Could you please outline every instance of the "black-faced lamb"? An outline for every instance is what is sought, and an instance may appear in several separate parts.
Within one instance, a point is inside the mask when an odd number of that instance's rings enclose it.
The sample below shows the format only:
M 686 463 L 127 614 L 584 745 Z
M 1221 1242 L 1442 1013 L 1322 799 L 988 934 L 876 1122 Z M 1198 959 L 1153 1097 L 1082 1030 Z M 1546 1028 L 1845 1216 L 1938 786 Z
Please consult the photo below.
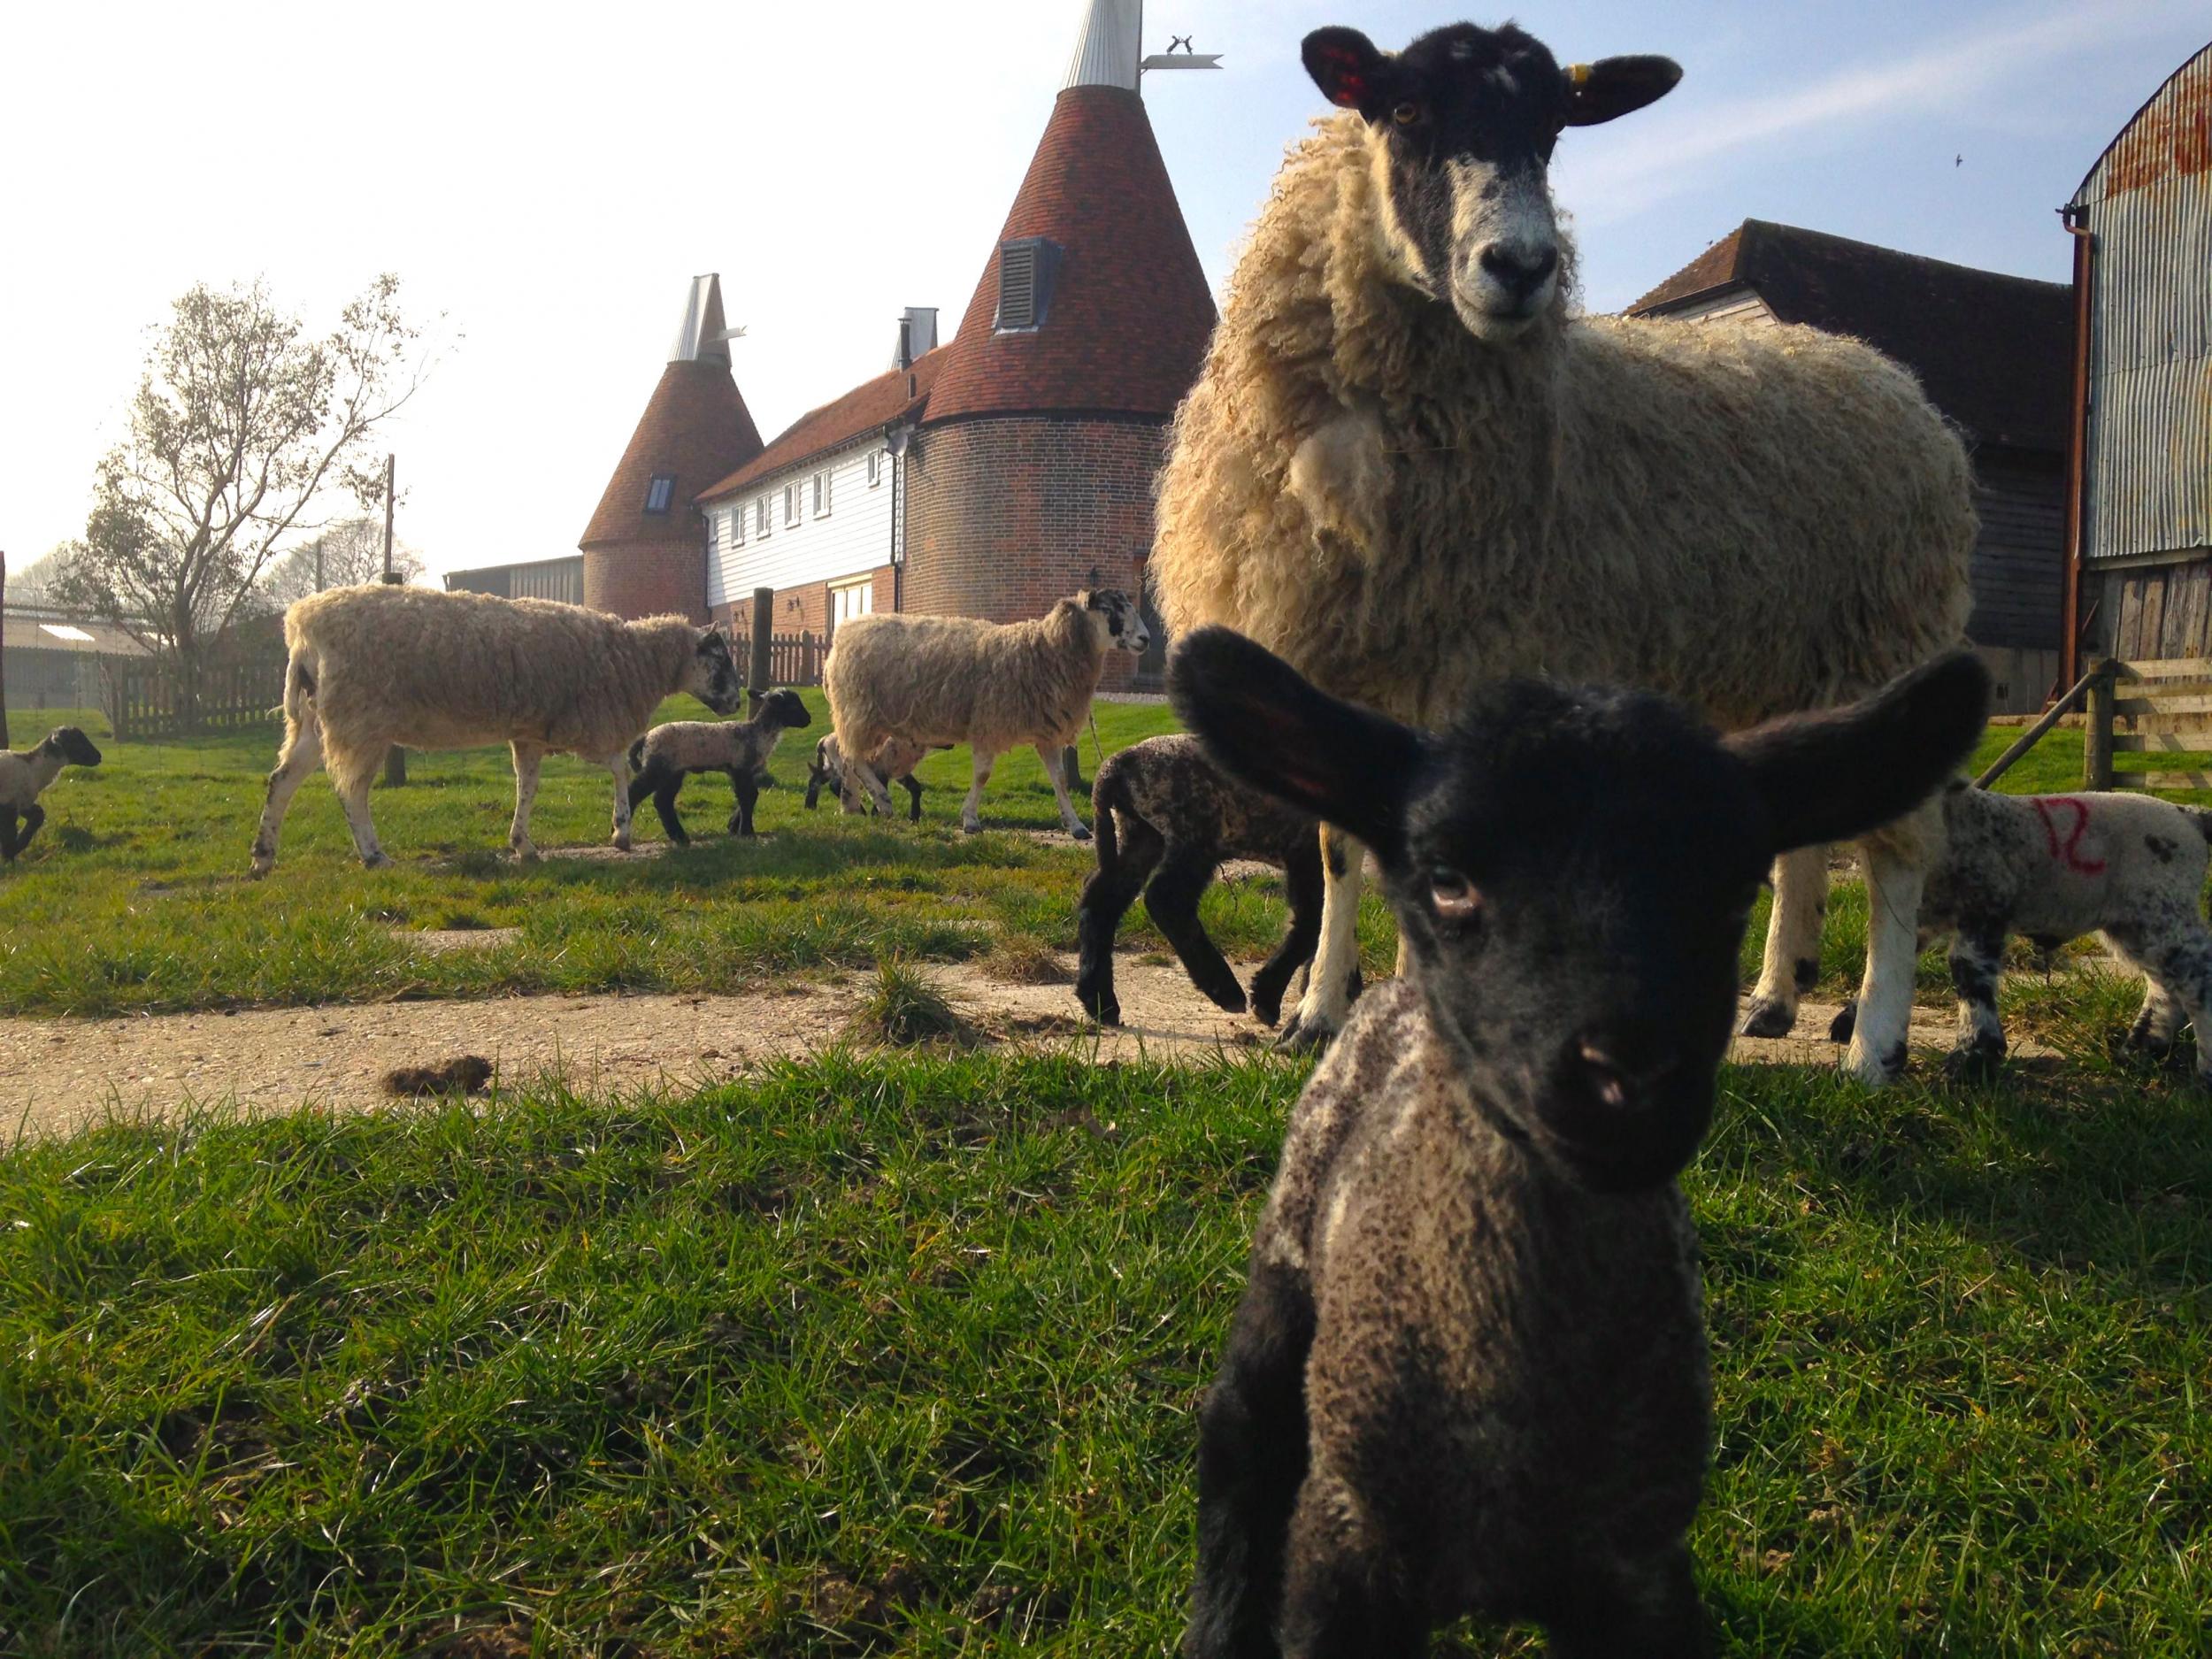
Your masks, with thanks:
M 1433 737 L 1322 693 L 1251 641 L 1210 627 L 1186 638 L 1170 662 L 1175 706 L 1225 771 L 1355 834 L 1373 851 L 1409 955 L 1407 976 L 1367 993 L 1295 1106 L 1222 1365 L 1200 1417 L 1198 1571 L 1185 1655 L 1418 1655 L 1435 1624 L 1470 1611 L 1546 1624 L 1557 1659 L 1684 1659 L 1704 1649 L 1686 1533 L 1699 1502 L 1712 1430 L 1694 1233 L 1676 1179 L 1705 1131 L 1736 1008 L 1739 943 L 1760 878 L 1779 851 L 1846 837 L 1910 810 L 1970 749 L 1983 723 L 1989 680 L 1970 654 L 1948 656 L 1857 705 L 1720 738 L 1658 695 L 1508 680 L 1474 690 L 1450 732 Z
M 1233 970 L 1204 932 L 1197 913 L 1200 900 L 1225 859 L 1245 857 L 1283 869 L 1289 919 L 1284 939 L 1253 979 L 1249 1007 L 1263 1024 L 1275 1025 L 1286 986 L 1312 956 L 1319 933 L 1322 879 L 1317 819 L 1222 774 L 1192 736 L 1172 735 L 1149 739 L 1108 757 L 1098 771 L 1093 792 L 1096 867 L 1083 888 L 1077 912 L 1079 959 L 1076 992 L 1084 1009 L 1102 1024 L 1119 1024 L 1121 1011 L 1113 987 L 1113 942 L 1120 919 L 1139 894 L 1200 992 L 1228 1013 L 1244 1012 L 1248 1002 Z
M 301 781 L 319 764 L 327 765 L 361 859 L 369 868 L 387 864 L 369 813 L 369 787 L 389 746 L 445 749 L 508 741 L 516 772 L 516 803 L 508 842 L 518 859 L 536 856 L 527 829 L 543 755 L 571 751 L 613 777 L 613 845 L 630 846 L 629 750 L 664 698 L 687 692 L 719 715 L 735 710 L 744 685 L 722 633 L 671 616 L 629 621 L 576 605 L 406 587 L 363 586 L 328 590 L 295 603 L 285 613 L 287 732 L 252 852 L 253 873 L 263 876 L 274 865 L 282 819 Z
M 1340 112 L 1291 152 L 1240 257 L 1201 378 L 1179 411 L 1161 486 L 1151 574 L 1171 632 L 1225 622 L 1282 653 L 1323 687 L 1410 721 L 1447 719 L 1475 682 L 1522 672 L 1647 686 L 1676 695 L 1728 728 L 1855 697 L 1963 640 L 1974 518 L 1963 447 L 1905 370 L 1859 342 L 1807 329 L 1573 315 L 1573 246 L 1557 222 L 1547 169 L 1562 131 L 1622 117 L 1667 93 L 1680 72 L 1665 58 L 1614 57 L 1563 70 L 1545 45 L 1518 28 L 1453 25 L 1390 55 L 1349 28 L 1307 36 L 1305 66 Z M 1926 813 L 1866 848 L 1874 894 L 1864 1021 L 1850 1066 L 1872 1080 L 1901 1064 L 1914 980 L 1909 919 L 1917 905 Z M 1772 1033 L 1794 1021 L 1801 968 L 1816 961 L 1827 859 L 1808 849 L 1778 869 L 1773 926 L 1747 1027 Z M 1341 1024 L 1361 860 L 1331 850 L 1321 954 L 1293 1031 L 1322 1039 Z
M 924 787 L 914 774 L 914 769 L 932 749 L 949 749 L 951 744 L 917 745 L 894 739 L 881 746 L 871 761 L 871 770 L 882 781 L 902 785 L 910 794 L 909 821 L 919 823 Z M 841 753 L 833 732 L 818 740 L 810 769 L 803 803 L 808 810 L 815 810 L 824 789 L 842 801 L 845 791 Z
M 65 765 L 98 766 L 104 757 L 80 727 L 59 726 L 31 749 L 19 753 L 0 749 L 0 862 L 12 862 L 27 848 L 47 816 L 36 800 Z
M 749 719 L 726 722 L 683 721 L 658 724 L 630 748 L 629 763 L 635 773 L 628 792 L 632 811 L 649 795 L 669 840 L 681 846 L 689 842 L 675 809 L 678 795 L 686 777 L 710 771 L 726 774 L 735 796 L 727 827 L 729 834 L 753 837 L 753 815 L 760 787 L 758 773 L 765 767 L 783 732 L 811 725 L 811 715 L 796 692 L 780 687 L 769 691 Z
M 1120 591 L 1102 589 L 1061 600 L 1043 618 L 997 625 L 968 618 L 882 613 L 851 618 L 838 626 L 824 669 L 824 686 L 844 764 L 844 804 L 856 812 L 864 790 L 887 818 L 894 811 L 885 785 L 864 761 L 893 739 L 924 747 L 967 741 L 973 754 L 973 781 L 961 810 L 963 828 L 979 833 L 980 797 L 998 753 L 1024 743 L 1033 744 L 1053 787 L 1064 827 L 1079 841 L 1089 837 L 1071 801 L 1061 757 L 1086 721 L 1109 649 L 1143 653 L 1150 634 L 1134 601 Z
M 2170 1049 L 2185 1018 L 2196 1029 L 2200 1081 L 2212 1087 L 2212 936 L 2200 908 L 2212 841 L 2212 812 L 2133 794 L 2097 793 L 2012 797 L 1958 783 L 1943 798 L 1945 851 L 1929 875 L 1918 917 L 1923 945 L 1950 936 L 1949 968 L 1958 1001 L 1959 1034 L 1946 1065 L 1954 1076 L 1985 1076 L 2001 1064 L 2008 1049 L 1998 1008 L 2005 943 L 2017 933 L 2046 950 L 2093 933 L 2146 977 L 2145 997 L 2129 1038 L 2133 1045 L 2162 1055 Z M 1857 1015 L 1848 1004 L 1831 1028 L 1832 1038 L 1847 1041 Z

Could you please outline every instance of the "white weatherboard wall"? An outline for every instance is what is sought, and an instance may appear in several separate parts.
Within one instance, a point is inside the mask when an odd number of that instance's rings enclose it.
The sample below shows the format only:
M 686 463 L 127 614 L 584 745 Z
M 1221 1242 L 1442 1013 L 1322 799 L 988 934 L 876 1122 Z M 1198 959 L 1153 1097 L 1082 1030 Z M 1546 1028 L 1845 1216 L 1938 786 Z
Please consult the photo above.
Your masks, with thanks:
M 713 535 L 709 560 L 707 601 L 710 607 L 748 601 L 757 588 L 786 589 L 863 573 L 892 562 L 894 458 L 886 454 L 880 436 L 872 434 L 863 441 L 771 474 L 733 500 L 717 501 L 708 511 Z M 831 474 L 830 511 L 817 517 L 812 505 L 813 478 L 825 470 Z M 784 522 L 784 487 L 795 481 L 803 492 L 798 522 Z M 764 539 L 758 534 L 757 502 L 769 503 L 771 532 Z M 744 513 L 742 546 L 733 541 L 732 514 Z M 879 455 L 877 485 L 868 483 L 868 456 Z

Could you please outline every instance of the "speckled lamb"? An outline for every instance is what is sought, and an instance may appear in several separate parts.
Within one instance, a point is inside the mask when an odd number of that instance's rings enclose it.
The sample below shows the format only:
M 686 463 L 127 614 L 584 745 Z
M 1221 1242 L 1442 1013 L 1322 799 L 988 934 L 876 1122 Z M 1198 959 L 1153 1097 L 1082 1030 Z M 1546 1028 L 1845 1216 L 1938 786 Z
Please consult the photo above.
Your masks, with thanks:
M 1248 1003 L 1234 973 L 1199 923 L 1197 905 L 1224 859 L 1246 857 L 1283 869 L 1290 918 L 1285 937 L 1253 979 L 1249 1006 L 1263 1025 L 1276 1024 L 1285 988 L 1296 971 L 1310 960 L 1319 934 L 1322 875 L 1317 819 L 1222 774 L 1192 736 L 1174 735 L 1152 738 L 1113 755 L 1102 764 L 1094 786 L 1096 866 L 1079 899 L 1078 998 L 1093 1018 L 1118 1025 L 1121 1012 L 1113 987 L 1113 941 L 1119 921 L 1141 889 L 1147 909 L 1200 991 L 1224 1010 L 1240 1014 Z
M 104 757 L 81 729 L 73 726 L 58 727 L 32 749 L 19 753 L 0 750 L 0 862 L 12 862 L 28 845 L 47 816 L 36 800 L 65 765 L 98 766 Z
M 791 689 L 769 690 L 750 718 L 726 722 L 686 721 L 658 724 L 630 748 L 629 761 L 636 774 L 630 785 L 629 801 L 633 810 L 649 795 L 669 840 L 680 846 L 689 842 L 675 809 L 678 795 L 687 776 L 718 771 L 728 776 L 735 797 L 727 833 L 744 837 L 754 836 L 753 814 L 759 790 L 759 772 L 765 767 L 783 732 L 809 726 L 812 718 L 802 698 Z
M 1222 1367 L 1200 1417 L 1198 1567 L 1186 1655 L 1415 1655 L 1437 1624 L 1470 1611 L 1548 1624 L 1554 1659 L 1686 1659 L 1705 1647 L 1686 1533 L 1699 1502 L 1712 1427 L 1694 1235 L 1676 1177 L 1704 1133 L 1735 1010 L 1739 944 L 1759 879 L 1778 851 L 1842 838 L 1913 808 L 1967 754 L 1981 728 L 1989 680 L 1970 654 L 1947 657 L 1857 705 L 1719 738 L 1659 696 L 1507 680 L 1474 691 L 1454 730 L 1435 738 L 1320 693 L 1249 640 L 1207 627 L 1181 643 L 1169 669 L 1177 710 L 1226 771 L 1354 833 L 1374 852 L 1409 954 L 1408 976 L 1367 994 L 1296 1104 Z
M 910 794 L 909 822 L 919 823 L 924 787 L 914 774 L 914 768 L 932 749 L 949 749 L 951 744 L 924 745 L 891 739 L 883 743 L 871 760 L 871 769 L 881 781 L 902 785 Z M 818 740 L 810 770 L 803 803 L 810 810 L 816 808 L 826 787 L 833 797 L 842 799 L 844 793 L 842 756 L 834 732 Z

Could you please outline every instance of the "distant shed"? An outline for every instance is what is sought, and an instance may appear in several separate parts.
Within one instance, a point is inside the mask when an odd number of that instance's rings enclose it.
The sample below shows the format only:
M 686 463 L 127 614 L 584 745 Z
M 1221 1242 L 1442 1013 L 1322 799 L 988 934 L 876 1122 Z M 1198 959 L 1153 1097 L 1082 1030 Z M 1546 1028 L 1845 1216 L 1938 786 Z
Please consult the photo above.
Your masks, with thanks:
M 1630 308 L 1629 314 L 1758 326 L 1800 324 L 1863 339 L 1916 373 L 1929 399 L 1963 433 L 1971 451 L 1979 529 L 1971 566 L 1974 606 L 1967 632 L 1997 679 L 2000 712 L 2039 708 L 2061 672 L 2064 557 L 2063 509 L 2071 303 L 2066 287 L 1956 265 L 1810 230 L 1748 219 Z
M 580 555 L 447 572 L 443 580 L 447 590 L 475 592 L 511 598 L 539 598 L 580 605 L 584 597 L 584 556 Z
M 2078 508 L 2071 523 L 2079 581 L 2079 636 L 2090 649 L 2132 658 L 2212 657 L 2212 44 L 2183 65 L 2135 114 L 2091 168 L 2064 213 L 2076 240 L 2075 277 L 2088 344 L 2077 384 Z
M 0 664 L 4 664 L 5 704 L 15 714 L 46 709 L 90 709 L 104 707 L 103 662 L 145 657 L 145 648 L 112 625 L 50 609 L 10 606 L 0 617 Z

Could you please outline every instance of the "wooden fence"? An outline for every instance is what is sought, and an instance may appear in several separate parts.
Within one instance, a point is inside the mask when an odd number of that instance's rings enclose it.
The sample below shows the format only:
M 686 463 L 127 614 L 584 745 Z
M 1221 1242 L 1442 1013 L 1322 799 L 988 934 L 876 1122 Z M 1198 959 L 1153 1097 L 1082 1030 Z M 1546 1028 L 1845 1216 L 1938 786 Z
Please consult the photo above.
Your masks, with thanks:
M 2108 661 L 2094 670 L 2088 688 L 2088 718 L 2085 741 L 2085 788 L 2212 790 L 2212 659 L 2188 658 L 2132 662 Z M 2175 756 L 2175 770 L 2114 772 L 2111 757 L 2117 752 Z
M 204 665 L 196 711 L 182 710 L 173 673 L 151 659 L 109 659 L 104 669 L 106 710 L 118 741 L 146 741 L 265 724 L 280 718 L 286 657 L 278 655 L 239 658 Z
M 822 664 L 828 650 L 828 641 L 806 630 L 796 635 L 773 635 L 771 640 L 770 685 L 784 687 L 818 686 L 821 682 Z

